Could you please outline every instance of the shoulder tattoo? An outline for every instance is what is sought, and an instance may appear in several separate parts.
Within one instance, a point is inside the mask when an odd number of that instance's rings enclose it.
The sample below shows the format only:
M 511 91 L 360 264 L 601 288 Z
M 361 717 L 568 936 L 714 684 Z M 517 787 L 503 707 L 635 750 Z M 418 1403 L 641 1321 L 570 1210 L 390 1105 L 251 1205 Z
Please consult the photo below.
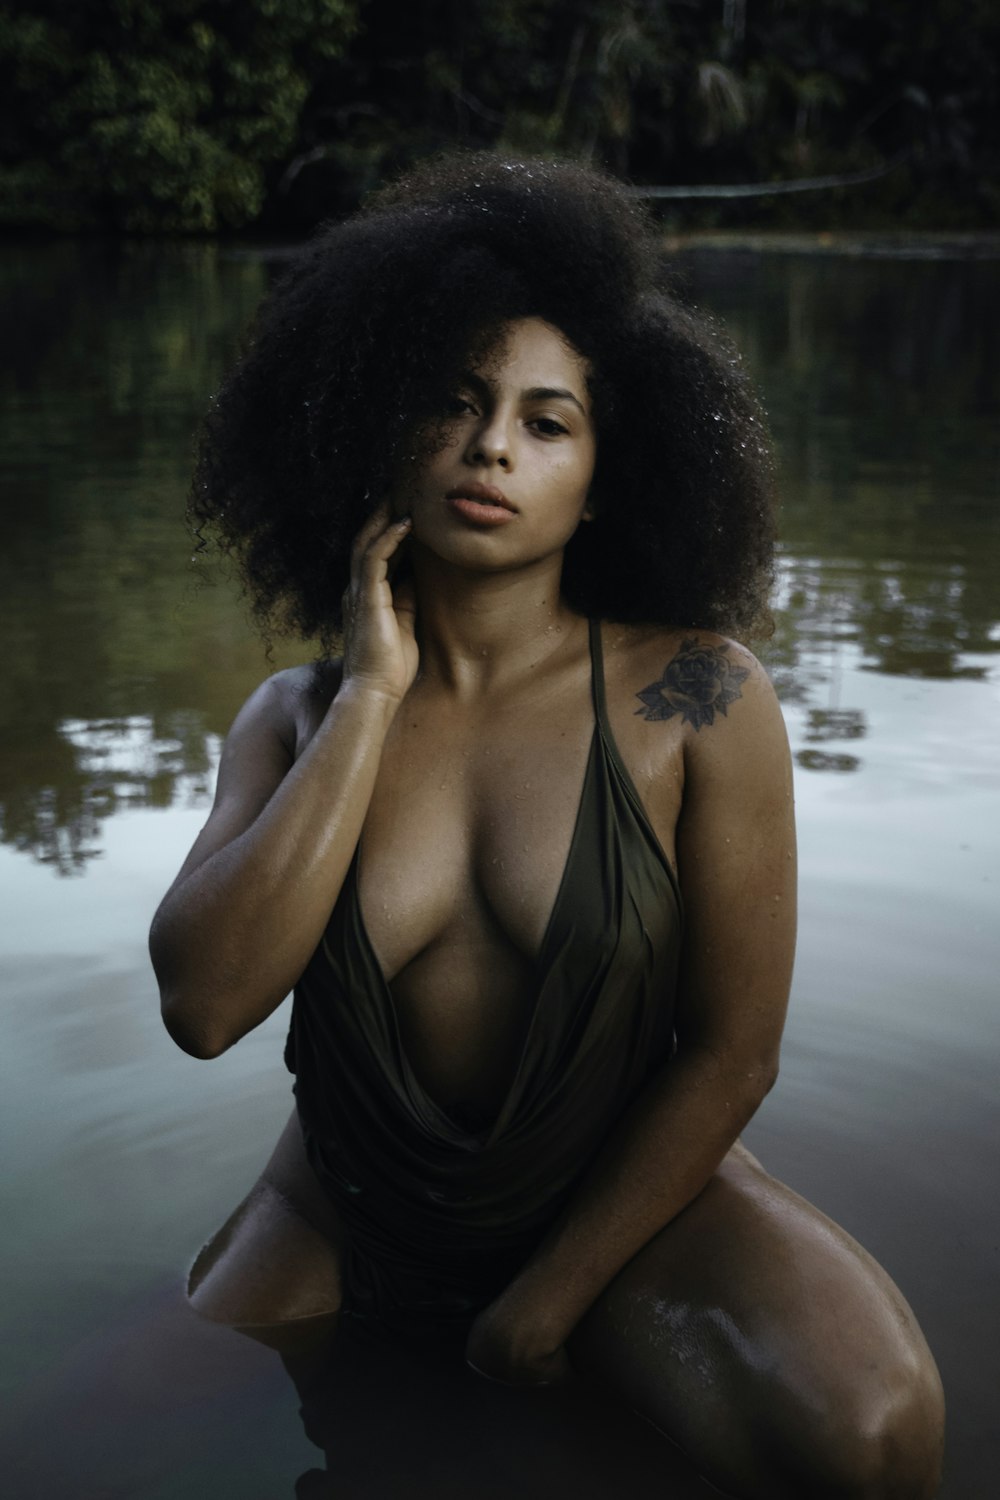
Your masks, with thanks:
M 748 669 L 737 666 L 727 656 L 728 646 L 702 645 L 694 637 L 683 640 L 677 653 L 667 665 L 661 678 L 637 693 L 644 706 L 634 711 L 649 721 L 667 720 L 678 714 L 697 731 L 704 725 L 712 725 L 717 713 L 726 716 L 728 705 L 742 697 L 740 685 L 750 674 Z

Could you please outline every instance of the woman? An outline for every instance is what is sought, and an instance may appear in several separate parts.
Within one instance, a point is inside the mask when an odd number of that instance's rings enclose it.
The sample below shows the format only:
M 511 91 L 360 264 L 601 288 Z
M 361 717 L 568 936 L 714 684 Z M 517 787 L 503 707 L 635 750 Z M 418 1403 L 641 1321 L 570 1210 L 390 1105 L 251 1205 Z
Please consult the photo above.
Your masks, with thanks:
M 323 640 L 322 662 L 271 677 L 242 708 L 224 748 L 214 809 L 157 915 L 150 940 L 168 1029 L 185 1051 L 213 1058 L 258 1024 L 296 988 L 287 1055 L 298 1106 L 257 1186 L 197 1259 L 189 1288 L 196 1309 L 286 1349 L 329 1331 L 340 1311 L 406 1329 L 460 1327 L 469 1363 L 495 1380 L 547 1384 L 574 1367 L 598 1377 L 685 1448 L 703 1474 L 731 1495 L 929 1497 L 936 1491 L 942 1428 L 941 1383 L 912 1313 L 883 1271 L 843 1232 L 764 1171 L 737 1138 L 774 1081 L 792 963 L 795 889 L 790 765 L 782 719 L 764 671 L 732 638 L 763 628 L 771 544 L 768 456 L 759 413 L 732 351 L 664 289 L 653 232 L 618 185 L 580 168 L 474 157 L 439 160 L 381 194 L 358 218 L 323 232 L 272 295 L 205 425 L 192 511 L 239 560 L 260 617 Z

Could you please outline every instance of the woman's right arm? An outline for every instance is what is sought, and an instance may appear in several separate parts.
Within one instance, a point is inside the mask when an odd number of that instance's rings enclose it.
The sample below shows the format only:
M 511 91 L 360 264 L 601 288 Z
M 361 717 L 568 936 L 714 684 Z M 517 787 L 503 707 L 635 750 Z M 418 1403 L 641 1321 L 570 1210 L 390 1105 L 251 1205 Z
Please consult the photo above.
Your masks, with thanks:
M 417 670 L 412 597 L 405 588 L 393 600 L 387 565 L 406 534 L 408 522 L 391 523 L 383 509 L 360 533 L 352 561 L 352 580 L 344 606 L 347 620 L 343 682 L 299 760 L 293 760 L 286 684 L 280 675 L 258 688 L 238 715 L 224 747 L 212 813 L 153 919 L 149 948 L 159 984 L 164 1023 L 178 1045 L 195 1057 L 216 1057 L 270 1015 L 294 985 L 319 941 L 350 865 L 374 788 L 385 736 Z

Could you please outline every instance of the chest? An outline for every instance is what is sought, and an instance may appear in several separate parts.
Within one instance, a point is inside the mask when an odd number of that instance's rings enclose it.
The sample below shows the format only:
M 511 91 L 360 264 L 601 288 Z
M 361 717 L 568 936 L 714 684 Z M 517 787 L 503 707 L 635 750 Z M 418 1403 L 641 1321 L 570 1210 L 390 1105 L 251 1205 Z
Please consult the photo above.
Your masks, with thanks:
M 507 943 L 528 959 L 539 950 L 573 837 L 593 729 L 584 717 L 526 738 L 512 723 L 494 722 L 487 734 L 421 714 L 398 726 L 386 747 L 360 845 L 359 897 L 370 937 L 390 980 L 414 958 L 436 944 L 480 950 Z
M 576 692 L 544 705 L 516 704 L 484 714 L 464 715 L 429 701 L 399 715 L 386 745 L 359 849 L 359 899 L 369 937 L 390 983 L 419 956 L 437 953 L 481 973 L 490 963 L 500 966 L 514 957 L 530 963 L 538 956 L 573 855 L 584 797 L 599 794 L 593 773 L 595 718 L 589 694 Z M 662 846 L 671 854 L 680 792 L 670 775 L 648 776 L 639 756 L 628 769 L 644 787 L 643 804 Z

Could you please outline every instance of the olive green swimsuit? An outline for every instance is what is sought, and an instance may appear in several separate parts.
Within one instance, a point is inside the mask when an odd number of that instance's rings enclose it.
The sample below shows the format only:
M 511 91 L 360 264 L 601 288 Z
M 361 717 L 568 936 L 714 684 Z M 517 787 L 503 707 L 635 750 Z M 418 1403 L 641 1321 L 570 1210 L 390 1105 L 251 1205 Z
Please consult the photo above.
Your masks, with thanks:
M 614 744 L 606 714 L 600 627 L 590 622 L 591 677 L 595 725 L 568 859 L 536 963 L 535 1001 L 517 1070 L 496 1119 L 478 1130 L 437 1105 L 423 1090 L 403 1050 L 393 999 L 364 926 L 358 898 L 357 851 L 321 941 L 296 986 L 286 1053 L 309 1160 L 346 1223 L 350 1239 L 345 1268 L 345 1310 L 401 1326 L 470 1315 L 498 1294 L 543 1237 L 620 1116 L 653 1071 L 670 1058 L 682 911 L 678 884 Z

